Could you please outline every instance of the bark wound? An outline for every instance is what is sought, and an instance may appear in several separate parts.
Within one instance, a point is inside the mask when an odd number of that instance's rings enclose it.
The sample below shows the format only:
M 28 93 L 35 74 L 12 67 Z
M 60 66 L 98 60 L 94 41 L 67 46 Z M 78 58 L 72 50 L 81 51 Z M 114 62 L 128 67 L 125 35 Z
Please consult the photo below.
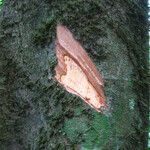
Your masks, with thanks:
M 82 47 L 73 37 L 72 33 L 65 27 L 61 25 L 58 25 L 57 28 L 56 52 L 56 53 L 58 60 L 58 64 L 55 69 L 56 73 L 55 77 L 60 84 L 64 86 L 67 91 L 74 94 L 79 96 L 81 98 L 92 107 L 96 109 L 96 110 L 100 112 L 101 110 L 107 107 L 105 102 L 105 98 L 103 88 L 103 81 L 101 76 L 94 64 L 89 57 L 86 52 Z

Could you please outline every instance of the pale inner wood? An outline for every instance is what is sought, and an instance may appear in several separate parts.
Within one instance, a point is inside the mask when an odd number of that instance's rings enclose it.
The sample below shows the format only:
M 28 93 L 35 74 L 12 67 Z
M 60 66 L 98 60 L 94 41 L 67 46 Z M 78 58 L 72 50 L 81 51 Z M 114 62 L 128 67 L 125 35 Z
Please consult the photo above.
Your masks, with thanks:
M 67 71 L 66 74 L 61 76 L 61 82 L 65 87 L 68 92 L 75 94 L 79 96 L 83 99 L 89 104 L 98 109 L 99 108 L 103 105 L 100 102 L 100 97 L 99 97 L 97 92 L 88 80 L 85 74 L 82 70 L 70 57 L 66 56 L 64 56 L 64 63 L 65 61 Z

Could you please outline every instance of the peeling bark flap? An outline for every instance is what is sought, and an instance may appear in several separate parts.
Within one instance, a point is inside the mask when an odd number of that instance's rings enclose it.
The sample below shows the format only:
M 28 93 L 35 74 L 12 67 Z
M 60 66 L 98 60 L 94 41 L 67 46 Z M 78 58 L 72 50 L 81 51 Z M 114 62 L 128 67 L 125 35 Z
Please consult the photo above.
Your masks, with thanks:
M 105 98 L 103 88 L 103 81 L 101 76 L 94 64 L 89 57 L 86 52 L 82 47 L 74 38 L 71 32 L 65 27 L 61 25 L 58 25 L 57 28 L 56 52 L 56 54 L 58 59 L 58 63 L 55 69 L 56 73 L 55 77 L 60 84 L 65 87 L 65 89 L 69 92 L 79 96 L 81 98 L 92 107 L 99 111 L 106 108 Z

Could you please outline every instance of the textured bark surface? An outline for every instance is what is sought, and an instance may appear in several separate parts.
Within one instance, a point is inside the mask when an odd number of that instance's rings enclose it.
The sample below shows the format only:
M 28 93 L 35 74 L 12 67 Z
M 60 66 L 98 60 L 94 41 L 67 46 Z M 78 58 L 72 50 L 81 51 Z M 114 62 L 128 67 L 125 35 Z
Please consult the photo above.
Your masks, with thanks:
M 0 49 L 1 53 L 0 58 L 0 136 L 0 150 L 54 150 L 58 149 L 62 150 L 85 149 L 91 150 L 95 149 L 110 150 L 124 150 L 129 149 L 142 150 L 146 150 L 147 144 L 148 112 L 148 44 L 147 1 L 143 0 L 90 0 L 86 1 L 82 0 L 78 0 L 74 1 L 70 0 L 59 1 L 43 0 L 26 0 L 22 1 L 16 0 L 11 1 L 5 0 L 3 7 L 0 13 Z M 55 28 L 58 23 L 64 24 L 70 29 L 86 50 L 96 65 L 101 71 L 105 81 L 105 94 L 112 113 L 105 116 L 95 111 L 77 97 L 67 92 L 53 79 L 54 75 L 54 68 L 57 63 L 54 49 L 55 33 Z

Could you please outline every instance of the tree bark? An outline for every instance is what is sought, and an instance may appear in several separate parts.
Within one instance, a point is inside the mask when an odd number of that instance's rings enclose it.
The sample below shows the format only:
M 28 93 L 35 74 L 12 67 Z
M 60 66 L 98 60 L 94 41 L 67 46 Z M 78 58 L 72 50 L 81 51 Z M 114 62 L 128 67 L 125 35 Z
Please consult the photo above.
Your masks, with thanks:
M 148 109 L 149 105 L 148 88 L 148 16 L 147 1 L 143 0 L 87 0 L 89 1 L 79 0 L 74 1 L 70 0 L 56 1 L 46 0 L 42 1 L 38 0 L 26 0 L 22 1 L 16 0 L 13 1 L 5 0 L 2 8 L 0 12 L 0 48 L 1 52 L 0 59 L 0 119 L 0 149 L 5 150 L 44 150 L 54 150 L 58 149 L 62 150 L 85 149 L 91 150 L 95 149 L 110 150 L 147 150 L 148 128 Z M 86 104 L 78 97 L 67 92 L 53 78 L 55 74 L 54 69 L 57 63 L 55 52 L 54 42 L 56 37 L 56 25 L 60 23 L 68 27 L 86 50 L 97 67 L 102 73 L 105 83 L 105 93 L 109 107 L 109 112 L 102 114 L 97 112 Z

